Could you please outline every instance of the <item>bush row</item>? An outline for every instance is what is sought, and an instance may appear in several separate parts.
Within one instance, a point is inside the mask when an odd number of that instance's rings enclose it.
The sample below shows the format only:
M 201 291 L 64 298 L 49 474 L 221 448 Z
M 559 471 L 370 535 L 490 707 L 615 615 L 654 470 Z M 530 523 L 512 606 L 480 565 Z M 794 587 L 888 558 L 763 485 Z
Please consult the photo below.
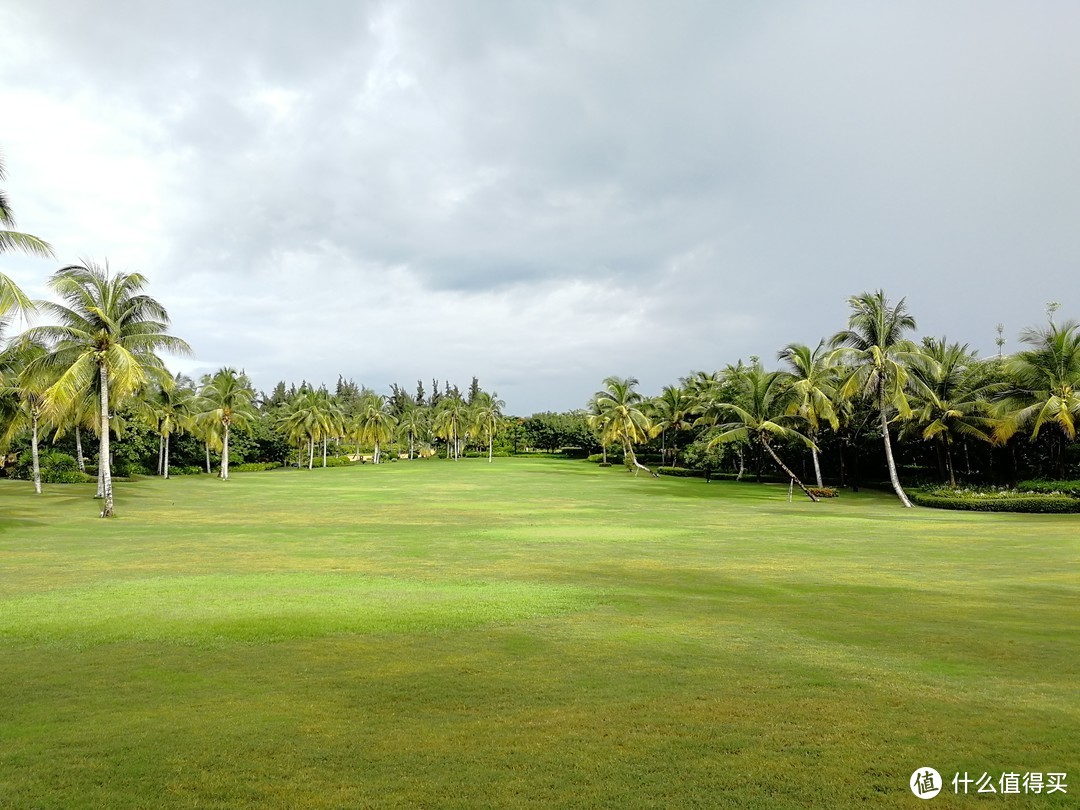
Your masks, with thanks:
M 928 491 L 913 490 L 908 492 L 912 502 L 924 507 L 987 512 L 1047 513 L 1065 513 L 1080 512 L 1080 499 L 1064 495 L 1006 492 L 992 493 Z
M 1024 492 L 1051 494 L 1066 494 L 1080 499 L 1080 481 L 1070 480 L 1057 480 L 1045 481 L 1030 480 L 1020 482 L 1017 486 L 1017 490 Z

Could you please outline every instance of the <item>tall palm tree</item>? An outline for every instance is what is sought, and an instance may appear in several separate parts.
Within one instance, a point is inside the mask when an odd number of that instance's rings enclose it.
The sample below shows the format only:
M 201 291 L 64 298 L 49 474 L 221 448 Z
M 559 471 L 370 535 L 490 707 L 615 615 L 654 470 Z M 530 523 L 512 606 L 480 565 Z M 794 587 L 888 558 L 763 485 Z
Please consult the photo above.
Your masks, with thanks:
M 918 349 L 903 336 L 917 326 L 914 318 L 907 312 L 906 298 L 891 306 L 883 289 L 849 298 L 851 312 L 847 328 L 833 336 L 831 344 L 839 350 L 832 355 L 850 364 L 851 370 L 838 388 L 841 398 L 862 395 L 872 397 L 878 412 L 888 470 L 893 490 L 906 508 L 912 506 L 899 481 L 889 433 L 890 411 L 895 410 L 904 418 L 910 417 L 911 411 L 907 398 L 908 376 L 906 365 Z
M 949 343 L 945 338 L 937 339 L 929 337 L 924 339 L 917 355 L 913 357 L 909 370 L 912 377 L 918 383 L 911 397 L 912 414 L 901 432 L 900 436 L 915 435 L 926 441 L 933 441 L 937 450 L 940 470 L 945 473 L 951 486 L 955 488 L 956 480 L 952 449 L 958 438 L 990 443 L 996 421 L 989 416 L 985 392 L 978 377 L 970 373 L 976 361 L 967 344 Z
M 456 461 L 460 455 L 460 448 L 469 420 L 469 407 L 460 395 L 452 393 L 439 401 L 434 416 L 433 425 L 436 435 L 447 440 L 448 448 L 453 447 L 453 456 Z
M 778 359 L 786 364 L 792 396 L 789 409 L 807 422 L 807 434 L 812 442 L 811 451 L 817 485 L 820 489 L 823 485 L 816 441 L 822 422 L 829 424 L 834 431 L 838 429 L 839 422 L 833 400 L 836 395 L 836 367 L 830 362 L 824 341 L 820 341 L 814 350 L 803 344 L 791 343 L 778 353 Z
M 354 431 L 358 442 L 366 443 L 372 443 L 374 447 L 374 455 L 373 460 L 375 464 L 380 463 L 380 444 L 384 444 L 389 441 L 393 435 L 397 420 L 390 412 L 386 398 L 378 394 L 367 394 L 361 401 L 359 411 L 354 424 Z
M 1026 329 L 1021 334 L 1021 341 L 1032 348 L 1017 353 L 1007 361 L 1006 367 L 1013 382 L 996 397 L 1003 419 L 995 433 L 995 440 L 1004 443 L 1020 430 L 1029 430 L 1031 438 L 1035 439 L 1044 427 L 1054 428 L 1057 435 L 1058 474 L 1062 478 L 1066 478 L 1065 442 L 1075 440 L 1080 412 L 1080 323 L 1070 320 L 1058 325 L 1050 322 L 1046 327 Z
M 37 361 L 48 353 L 42 344 L 23 340 L 7 347 L 0 357 L 0 369 L 5 380 L 11 380 L 13 384 L 0 387 L 0 397 L 5 415 L 6 428 L 0 438 L 0 446 L 7 447 L 15 436 L 25 430 L 29 430 L 31 435 L 32 476 L 36 493 L 41 495 L 42 489 L 40 466 L 39 441 L 42 429 L 45 425 L 45 394 L 55 381 L 55 373 L 50 369 L 43 369 Z
M 170 444 L 172 435 L 186 431 L 192 423 L 196 407 L 197 397 L 192 380 L 178 373 L 175 377 L 151 387 L 146 393 L 145 399 L 137 410 L 145 423 L 159 435 L 159 465 L 158 474 L 167 479 L 169 478 L 170 455 Z
M 493 437 L 498 427 L 502 414 L 502 410 L 505 406 L 505 402 L 499 399 L 497 393 L 489 394 L 483 390 L 476 394 L 472 407 L 474 428 L 479 432 L 487 435 L 489 454 L 489 464 L 493 460 Z
M 659 429 L 662 439 L 662 449 L 661 458 L 666 460 L 667 451 L 666 442 L 666 434 L 669 429 L 673 432 L 673 465 L 677 466 L 678 458 L 677 433 L 681 430 L 689 429 L 693 424 L 691 413 L 695 402 L 686 390 L 678 386 L 668 385 L 663 388 L 661 394 L 650 402 L 650 409 L 654 424 L 654 428 Z
M 602 410 L 599 393 L 590 398 L 586 414 L 586 423 L 594 433 L 602 448 L 602 462 L 607 465 L 607 448 L 619 439 L 613 422 L 609 415 Z
M 613 433 L 618 436 L 623 445 L 625 459 L 635 468 L 635 475 L 640 468 L 655 476 L 654 472 L 639 462 L 634 451 L 634 445 L 646 442 L 658 432 L 644 410 L 644 397 L 635 389 L 639 381 L 634 377 L 624 378 L 609 376 L 603 382 L 604 388 L 594 394 L 593 399 L 597 410 L 610 425 Z
M 791 413 L 787 404 L 792 392 L 785 374 L 779 371 L 766 372 L 756 363 L 744 369 L 732 380 L 737 387 L 736 402 L 716 402 L 713 411 L 719 418 L 728 420 L 718 422 L 716 435 L 707 443 L 709 448 L 735 441 L 748 441 L 757 443 L 783 471 L 813 502 L 819 500 L 782 460 L 770 442 L 774 439 L 786 441 L 797 440 L 812 448 L 813 441 L 794 427 L 791 422 L 799 417 Z
M 297 469 L 301 467 L 306 448 L 309 469 L 313 468 L 315 436 L 319 430 L 320 411 L 315 392 L 309 388 L 303 386 L 293 398 L 283 405 L 276 417 L 276 426 L 298 450 Z
M 118 410 L 125 400 L 153 379 L 164 379 L 168 373 L 156 351 L 163 350 L 182 355 L 191 355 L 191 349 L 185 341 L 166 333 L 169 323 L 168 313 L 155 299 L 143 293 L 148 280 L 139 273 L 110 273 L 108 269 L 86 262 L 61 268 L 50 279 L 50 285 L 64 303 L 44 302 L 37 305 L 58 324 L 35 327 L 26 332 L 27 340 L 40 340 L 51 346 L 51 352 L 34 363 L 57 373 L 57 380 L 46 393 L 46 411 L 50 417 L 60 417 L 95 388 L 100 409 L 99 464 L 103 501 L 102 518 L 114 515 L 114 503 L 110 463 L 110 407 Z
M 244 372 L 225 366 L 212 376 L 200 392 L 201 410 L 218 428 L 221 441 L 221 459 L 220 478 L 227 481 L 229 477 L 229 443 L 230 431 L 233 426 L 242 427 L 258 417 L 254 405 L 255 391 L 250 380 Z
M 416 442 L 421 440 L 426 441 L 429 436 L 431 427 L 430 410 L 426 407 L 410 402 L 405 404 L 400 415 L 397 427 L 399 439 L 404 438 L 407 442 L 409 449 L 409 459 L 413 459 Z

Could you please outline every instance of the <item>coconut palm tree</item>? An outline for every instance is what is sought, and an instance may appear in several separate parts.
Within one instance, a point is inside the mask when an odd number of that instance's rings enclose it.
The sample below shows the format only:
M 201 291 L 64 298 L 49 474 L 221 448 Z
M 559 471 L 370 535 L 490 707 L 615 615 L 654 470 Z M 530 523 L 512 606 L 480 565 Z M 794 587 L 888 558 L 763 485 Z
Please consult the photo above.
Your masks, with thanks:
M 778 353 L 778 359 L 786 364 L 792 397 L 789 406 L 792 414 L 796 414 L 803 418 L 807 425 L 807 434 L 812 442 L 811 451 L 817 485 L 820 489 L 823 485 L 816 440 L 823 422 L 828 424 L 834 431 L 838 429 L 839 421 L 833 402 L 836 392 L 837 369 L 829 360 L 829 353 L 822 340 L 814 350 L 803 344 L 791 343 Z
M 380 464 L 380 444 L 384 444 L 389 441 L 393 435 L 397 420 L 390 412 L 386 397 L 378 394 L 367 394 L 362 399 L 357 416 L 353 424 L 353 431 L 359 443 L 372 443 L 374 447 L 373 463 Z
M 645 443 L 659 432 L 644 411 L 644 397 L 635 389 L 639 381 L 635 378 L 622 378 L 615 376 L 609 376 L 603 382 L 604 388 L 594 394 L 595 408 L 610 425 L 610 429 L 622 443 L 625 459 L 636 471 L 644 470 L 655 476 L 654 472 L 639 462 L 634 451 L 634 445 Z
M 911 411 L 906 394 L 908 383 L 907 363 L 918 349 L 903 335 L 916 327 L 915 319 L 907 312 L 906 298 L 891 306 L 883 290 L 849 297 L 851 312 L 847 329 L 837 333 L 829 342 L 838 349 L 832 356 L 849 364 L 851 369 L 838 388 L 840 397 L 871 396 L 878 411 L 888 470 L 893 490 L 906 508 L 912 506 L 899 481 L 889 433 L 890 411 L 895 410 L 904 418 L 910 417 Z
M 13 230 L 16 226 L 14 215 L 6 194 L 0 189 L 0 254 L 16 251 L 51 259 L 54 254 L 51 245 L 38 237 Z M 28 311 L 33 309 L 33 305 L 19 287 L 6 275 L 0 273 L 0 315 L 7 314 L 14 309 Z M 0 157 L 0 181 L 5 180 L 6 174 L 2 157 Z
M 1051 322 L 1045 327 L 1026 329 L 1021 334 L 1021 341 L 1032 348 L 1017 353 L 1007 361 L 1006 368 L 1013 381 L 995 397 L 1002 420 L 994 434 L 995 440 L 1004 443 L 1021 430 L 1028 430 L 1032 439 L 1036 439 L 1043 427 L 1052 428 L 1057 436 L 1057 456 L 1059 477 L 1066 478 L 1065 443 L 1076 439 L 1077 423 L 1080 418 L 1080 323 L 1070 320 L 1058 325 Z
M 167 479 L 169 478 L 170 455 L 170 444 L 172 435 L 186 431 L 192 423 L 195 411 L 197 396 L 192 379 L 178 373 L 175 377 L 151 387 L 137 410 L 143 421 L 159 435 L 159 457 L 158 474 Z
M 791 388 L 786 373 L 778 371 L 765 372 L 759 363 L 744 368 L 731 380 L 736 387 L 736 402 L 716 402 L 711 410 L 718 418 L 716 433 L 707 445 L 710 449 L 724 443 L 746 441 L 758 444 L 784 472 L 813 502 L 819 500 L 782 460 L 772 445 L 772 440 L 797 440 L 811 448 L 815 445 L 810 438 L 794 427 L 794 421 L 801 418 L 790 411 Z
M 216 428 L 221 440 L 221 457 L 220 478 L 227 481 L 229 477 L 229 443 L 230 431 L 233 426 L 242 427 L 258 417 L 254 404 L 256 393 L 250 380 L 244 372 L 225 366 L 208 379 L 200 392 L 200 411 Z
M 409 449 L 409 459 L 413 459 L 416 441 L 427 441 L 431 428 L 430 410 L 426 407 L 407 402 L 403 408 L 397 426 L 399 440 L 403 438 L 407 441 Z
M 40 466 L 39 441 L 42 428 L 45 427 L 45 394 L 55 381 L 55 373 L 50 369 L 43 369 L 38 361 L 48 353 L 42 344 L 23 340 L 7 348 L 0 357 L 0 368 L 4 379 L 11 380 L 13 384 L 0 387 L 0 396 L 3 400 L 6 427 L 0 440 L 0 446 L 7 447 L 15 436 L 26 429 L 31 433 L 32 475 L 36 494 L 42 494 Z
M 929 337 L 924 339 L 917 355 L 913 357 L 909 370 L 912 378 L 917 384 L 911 396 L 912 414 L 900 433 L 901 437 L 916 436 L 925 441 L 933 441 L 938 453 L 939 467 L 955 489 L 956 480 L 952 449 L 957 439 L 971 439 L 991 444 L 996 421 L 989 415 L 986 393 L 979 377 L 970 373 L 976 361 L 967 344 L 949 343 L 945 338 L 937 339 Z
M 168 373 L 156 351 L 163 350 L 182 355 L 191 355 L 191 349 L 185 341 L 166 333 L 169 321 L 166 310 L 153 298 L 143 293 L 148 279 L 137 273 L 110 273 L 108 268 L 86 262 L 80 265 L 67 266 L 54 273 L 49 283 L 64 303 L 42 302 L 37 306 L 58 324 L 31 328 L 24 336 L 29 340 L 40 340 L 52 349 L 33 364 L 56 373 L 58 378 L 46 393 L 46 414 L 57 420 L 95 388 L 100 410 L 99 435 L 99 474 L 102 484 L 102 517 L 113 516 L 114 506 L 109 449 L 110 407 L 117 411 L 127 399 L 154 379 L 164 379 Z
M 490 464 L 493 457 L 493 437 L 502 416 L 502 410 L 505 406 L 505 402 L 497 398 L 497 393 L 489 394 L 483 390 L 476 394 L 472 405 L 473 417 L 473 425 L 476 431 L 487 436 Z
M 619 439 L 610 416 L 601 410 L 599 395 L 594 395 L 589 402 L 586 415 L 586 423 L 594 433 L 602 448 L 602 462 L 607 465 L 607 447 Z
M 678 431 L 693 427 L 692 412 L 694 399 L 682 387 L 669 385 L 663 388 L 660 395 L 650 402 L 650 414 L 653 420 L 654 428 L 659 429 L 662 440 L 662 449 L 661 458 L 666 459 L 667 452 L 666 441 L 666 434 L 669 429 L 673 432 L 673 465 L 677 466 L 678 458 L 678 448 L 677 439 Z
M 451 393 L 440 400 L 434 414 L 433 427 L 437 436 L 447 440 L 448 454 L 452 445 L 454 460 L 458 459 L 460 455 L 460 447 L 464 437 L 470 416 L 468 406 L 460 394 Z

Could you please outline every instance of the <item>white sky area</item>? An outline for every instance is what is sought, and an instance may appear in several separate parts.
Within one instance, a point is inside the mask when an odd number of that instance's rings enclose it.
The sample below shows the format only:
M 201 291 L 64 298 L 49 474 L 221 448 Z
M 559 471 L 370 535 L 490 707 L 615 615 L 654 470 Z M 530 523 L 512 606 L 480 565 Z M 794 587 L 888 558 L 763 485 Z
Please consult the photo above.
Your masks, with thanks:
M 21 228 L 53 243 L 57 261 L 3 255 L 0 268 L 36 297 L 48 297 L 47 277 L 60 266 L 87 259 L 143 274 L 198 357 L 171 365 L 195 375 L 227 365 L 243 368 L 267 391 L 279 380 L 334 384 L 339 373 L 378 390 L 447 378 L 465 388 L 474 373 L 517 414 L 581 407 L 606 375 L 637 376 L 648 394 L 696 369 L 711 370 L 756 354 L 769 365 L 787 342 L 814 343 L 846 325 L 847 296 L 878 288 L 907 301 L 922 334 L 943 335 L 991 355 L 999 321 L 1013 350 L 1019 329 L 1043 322 L 1046 301 L 1061 301 L 1060 317 L 1080 317 L 1080 6 L 1074 2 L 593 2 L 143 2 L 139 0 L 0 0 L 0 144 L 7 166 L 6 189 Z

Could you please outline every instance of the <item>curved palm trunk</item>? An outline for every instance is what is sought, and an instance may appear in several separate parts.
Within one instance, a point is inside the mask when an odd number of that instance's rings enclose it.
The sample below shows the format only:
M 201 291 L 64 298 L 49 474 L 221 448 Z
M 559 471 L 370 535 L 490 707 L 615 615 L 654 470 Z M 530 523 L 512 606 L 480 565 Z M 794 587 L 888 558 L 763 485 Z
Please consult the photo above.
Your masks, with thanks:
M 35 408 L 32 412 L 32 457 L 33 477 L 36 494 L 42 494 L 39 454 L 38 435 L 38 416 Z
M 79 425 L 75 424 L 75 435 L 77 458 L 77 465 L 80 472 L 85 473 L 85 465 L 81 440 L 81 435 Z
M 628 436 L 624 431 L 624 457 L 630 460 L 631 464 L 635 468 L 634 472 L 636 477 L 639 470 L 644 470 L 654 477 L 660 477 L 657 473 L 652 470 L 638 461 L 634 452 Z
M 101 513 L 102 518 L 111 517 L 114 513 L 113 491 L 110 464 L 109 427 L 109 416 L 108 401 L 109 397 L 108 374 L 105 364 L 100 364 L 99 368 L 100 390 L 100 423 L 101 431 L 99 449 L 99 473 L 101 481 L 101 490 L 104 501 Z
M 230 426 L 228 420 L 223 420 L 223 445 L 221 459 L 221 467 L 220 476 L 222 480 L 228 480 L 229 476 L 228 472 L 229 454 L 229 438 Z
M 314 451 L 314 436 L 309 437 L 308 447 L 309 453 L 309 464 L 308 466 L 309 470 L 313 469 Z
M 813 464 L 814 467 L 817 485 L 820 489 L 823 487 L 822 477 L 819 460 L 819 455 L 816 447 L 811 448 L 812 452 Z
M 170 434 L 165 434 L 164 439 L 163 473 L 163 478 L 168 479 L 169 477 L 169 463 L 170 441 Z
M 893 455 L 888 426 L 884 391 L 882 387 L 879 392 L 880 420 L 888 469 L 891 483 L 896 494 L 906 508 L 912 508 L 912 504 L 908 498 L 900 483 L 897 472 Z
M 800 488 L 813 502 L 818 502 L 818 498 L 809 491 L 803 483 L 784 463 L 766 440 L 762 439 L 762 445 L 775 462 Z

